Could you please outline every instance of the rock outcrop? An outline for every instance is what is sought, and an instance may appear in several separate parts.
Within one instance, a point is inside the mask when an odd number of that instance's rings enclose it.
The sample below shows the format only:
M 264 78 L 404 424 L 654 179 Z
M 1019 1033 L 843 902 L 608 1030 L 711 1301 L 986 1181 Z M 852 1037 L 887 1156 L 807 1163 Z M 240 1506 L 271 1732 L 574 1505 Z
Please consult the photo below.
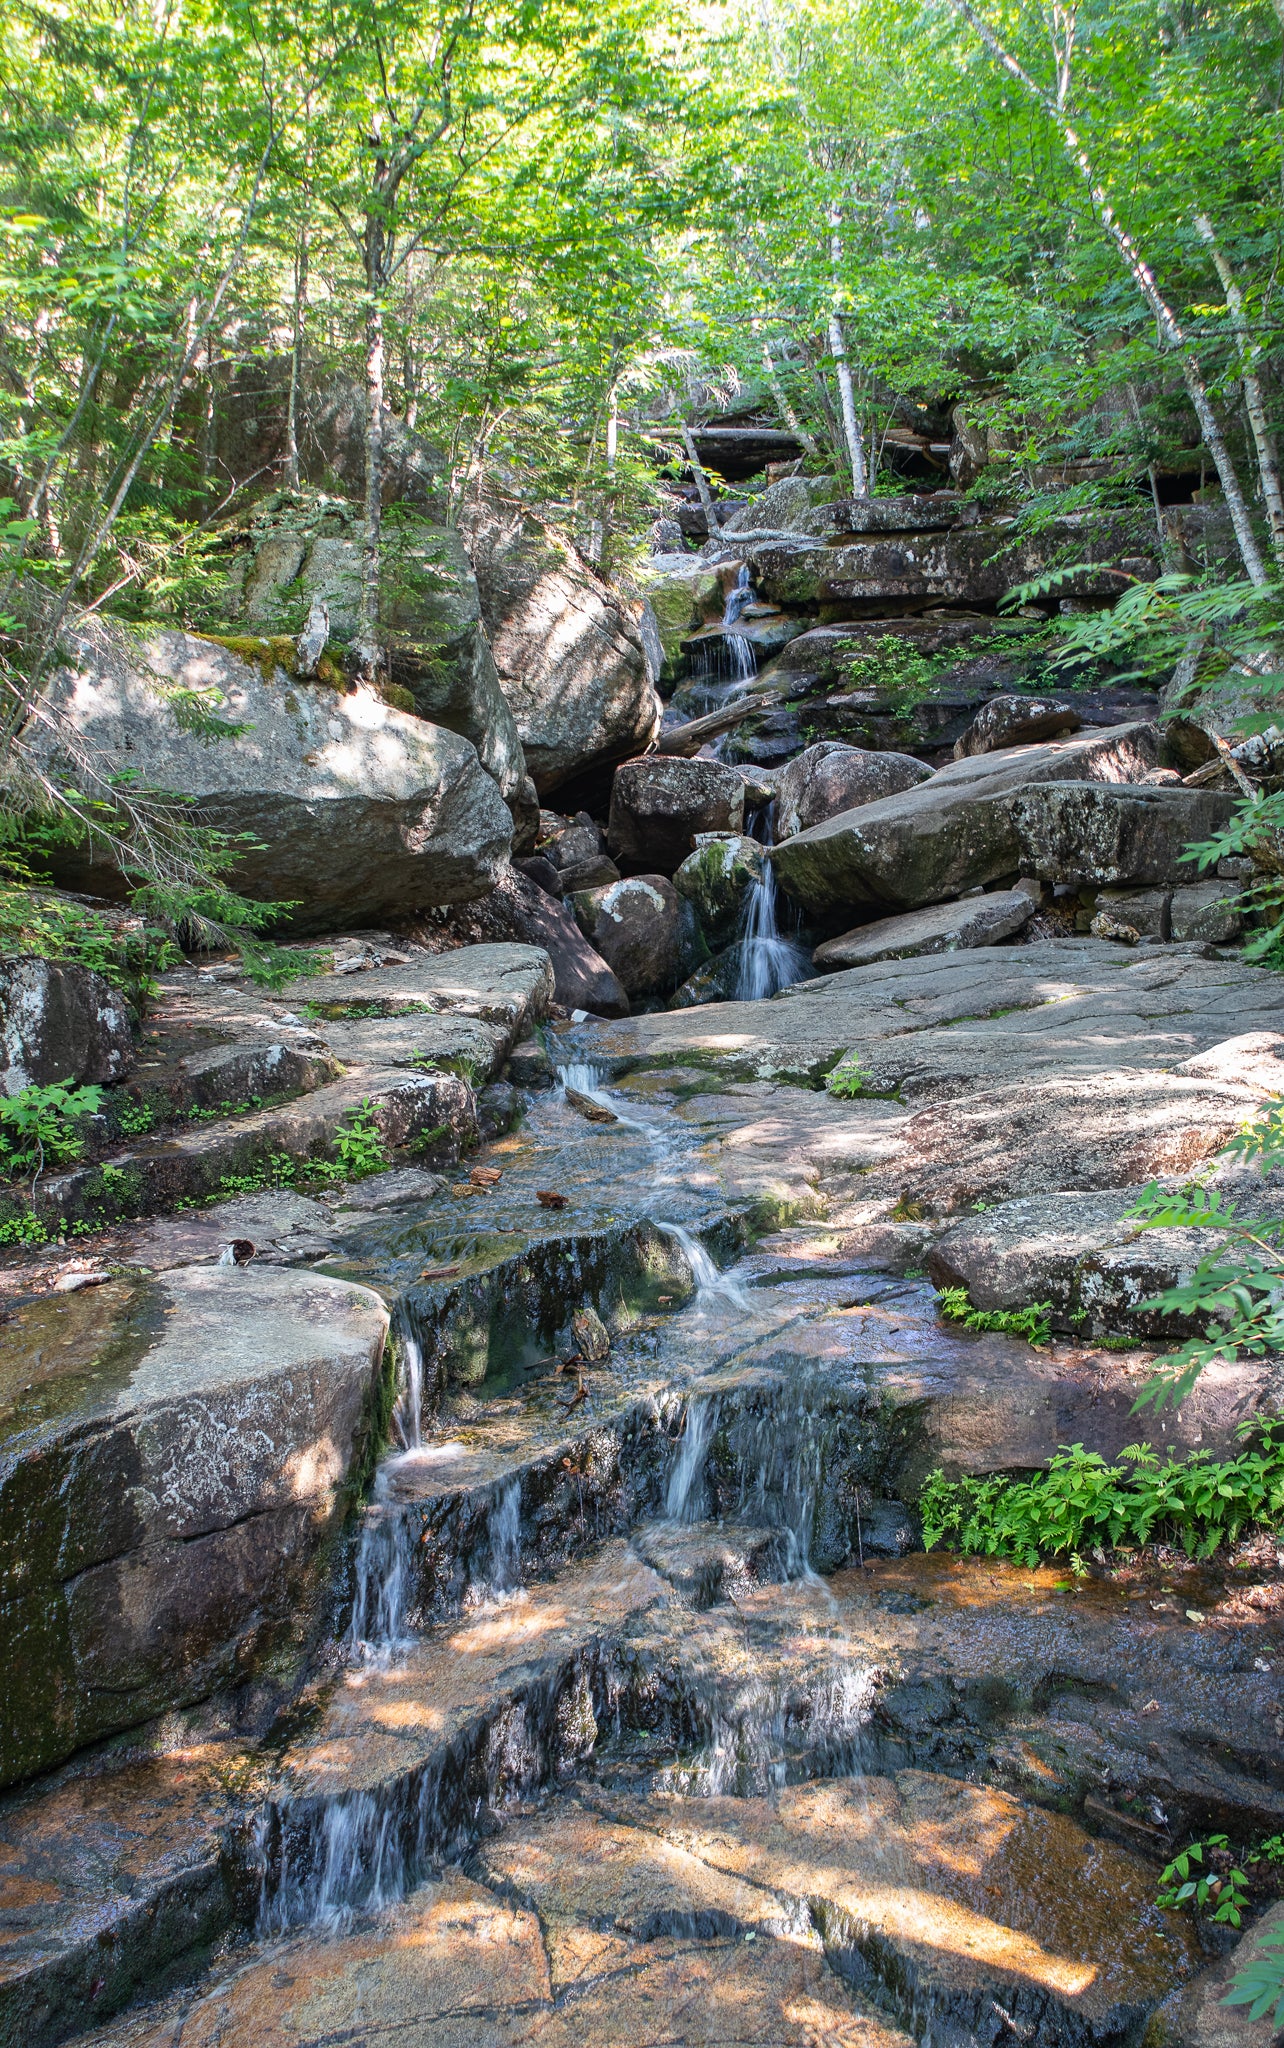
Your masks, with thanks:
M 477 584 L 460 534 L 400 505 L 389 508 L 381 525 L 379 627 L 392 687 L 403 694 L 402 707 L 471 741 L 507 801 L 515 798 L 526 772 L 516 725 L 503 694 L 482 622 Z M 323 605 L 332 654 L 344 659 L 357 631 L 361 578 L 362 521 L 359 507 L 319 492 L 276 493 L 257 507 L 248 523 L 245 545 L 234 560 L 226 583 L 229 618 L 239 631 L 270 638 L 300 635 L 314 605 Z M 288 657 L 288 649 L 274 649 L 277 660 Z
M 273 1639 L 291 1635 L 322 1543 L 334 1527 L 346 1478 L 375 1447 L 387 1313 L 373 1292 L 316 1274 L 227 1266 L 181 1269 L 160 1280 L 125 1280 L 32 1303 L 5 1335 L 15 1354 L 28 1358 L 31 1383 L 8 1397 L 0 1481 L 0 1544 L 5 1560 L 8 1653 L 0 1697 L 0 1782 L 9 1784 L 91 1742 L 205 1694 L 242 1673 Z
M 504 695 L 514 715 L 529 770 L 542 797 L 580 773 L 606 766 L 649 745 L 659 728 L 661 708 L 643 641 L 637 610 L 585 563 L 568 542 L 547 525 L 517 509 L 484 506 L 461 524 L 477 580 L 482 615 Z
M 1190 845 L 1207 840 L 1229 823 L 1235 799 L 1219 792 L 1174 786 L 1108 787 L 1092 781 L 1036 785 L 1016 792 L 1011 801 L 1010 816 L 1017 835 L 1023 871 L 1045 880 L 1077 888 L 1170 885 L 1195 877 L 1195 866 L 1186 856 Z
M 148 788 L 178 792 L 192 801 L 192 817 L 231 836 L 248 835 L 231 875 L 232 884 L 249 897 L 294 903 L 290 922 L 301 931 L 353 925 L 387 913 L 466 901 L 484 895 L 508 864 L 511 814 L 469 740 L 390 706 L 365 685 L 347 690 L 294 679 L 274 665 L 270 648 L 261 658 L 194 635 L 158 630 L 140 636 L 97 618 L 83 618 L 64 634 L 65 664 L 53 673 L 45 693 L 52 723 L 32 721 L 25 734 L 34 757 L 60 773 L 59 723 L 68 725 L 104 775 L 133 774 Z M 88 869 L 70 854 L 59 860 L 63 877 L 107 895 L 119 891 L 119 880 L 106 868 Z M 207 738 L 184 712 L 195 704 L 225 723 L 224 733 Z
M 812 913 L 878 901 L 911 910 L 1017 874 L 1023 853 L 1014 800 L 1030 786 L 1062 781 L 1132 783 L 1159 762 L 1159 733 L 1153 725 L 1138 723 L 956 762 L 906 792 L 838 815 L 779 844 L 772 856 L 781 884 Z M 1129 794 L 1163 798 L 1167 791 L 1133 791 Z

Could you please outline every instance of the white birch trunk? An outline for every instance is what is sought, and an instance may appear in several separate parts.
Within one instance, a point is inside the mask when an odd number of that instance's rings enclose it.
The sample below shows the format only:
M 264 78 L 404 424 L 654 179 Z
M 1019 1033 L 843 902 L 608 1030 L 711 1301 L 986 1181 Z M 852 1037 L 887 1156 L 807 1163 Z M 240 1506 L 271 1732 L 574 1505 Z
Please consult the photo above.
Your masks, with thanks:
M 1223 490 L 1246 573 L 1255 586 L 1269 582 L 1240 482 L 1197 364 L 1187 351 L 1184 333 L 1132 237 L 1118 219 L 1105 188 L 1097 178 L 1086 148 L 1060 103 L 1040 87 L 967 0 L 953 0 L 957 9 L 977 32 L 995 59 L 1040 103 L 1059 132 L 1064 149 L 1085 182 L 1096 211 L 1156 321 L 1161 343 L 1177 353 L 1184 382 Z
M 684 423 L 679 427 L 688 463 L 696 483 L 699 499 L 706 518 L 709 533 L 711 537 L 720 531 L 720 524 L 717 517 L 706 473 L 699 459 L 689 427 Z
M 1261 356 L 1260 347 L 1253 341 L 1245 313 L 1243 296 L 1226 259 L 1216 243 L 1212 223 L 1206 215 L 1196 215 L 1194 224 L 1208 248 L 1223 289 L 1236 337 L 1245 402 L 1258 459 L 1259 477 L 1276 567 L 1284 573 L 1284 500 L 1277 448 L 1269 422 L 1263 389 L 1255 367 Z

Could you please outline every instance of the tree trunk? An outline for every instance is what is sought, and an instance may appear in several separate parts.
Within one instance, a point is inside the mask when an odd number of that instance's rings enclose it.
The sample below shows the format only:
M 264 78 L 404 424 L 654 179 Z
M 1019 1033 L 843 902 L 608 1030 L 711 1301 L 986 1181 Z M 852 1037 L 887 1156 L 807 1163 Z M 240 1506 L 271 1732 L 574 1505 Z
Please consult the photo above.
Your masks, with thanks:
M 831 314 L 828 324 L 829 351 L 835 358 L 845 440 L 852 473 L 854 498 L 868 497 L 868 481 L 863 447 L 856 415 L 853 381 L 838 315 Z
M 680 431 L 689 466 L 695 480 L 701 505 L 705 514 L 710 537 L 716 536 L 720 529 L 706 473 L 699 459 L 689 427 L 683 421 Z
M 835 360 L 845 441 L 852 473 L 854 498 L 868 497 L 868 478 L 863 445 L 857 418 L 853 381 L 840 319 L 836 307 L 842 249 L 839 231 L 839 214 L 835 207 L 829 214 L 831 270 L 834 284 L 835 308 L 828 319 L 828 336 L 830 351 Z
M 378 630 L 385 353 L 382 298 L 377 282 L 368 291 L 365 327 L 366 421 L 364 517 L 358 630 L 354 649 L 366 679 L 374 681 L 380 665 Z
M 364 242 L 366 296 L 365 317 L 365 380 L 366 390 L 364 516 L 357 630 L 353 650 L 365 679 L 374 682 L 380 669 L 379 627 L 379 590 L 385 385 L 384 295 L 388 249 L 385 221 L 387 165 L 377 161 L 373 183 L 374 208 L 366 215 Z
M 1195 225 L 1209 250 L 1226 298 L 1236 338 L 1246 409 L 1258 460 L 1259 478 L 1268 522 L 1272 551 L 1278 569 L 1284 572 L 1284 500 L 1277 449 L 1270 425 L 1262 386 L 1255 367 L 1261 356 L 1260 347 L 1253 341 L 1246 317 L 1242 294 L 1227 261 L 1215 241 L 1212 223 L 1206 215 L 1195 215 Z
M 1132 237 L 1118 219 L 1104 186 L 1097 178 L 1086 148 L 1058 101 L 1040 87 L 967 0 L 953 0 L 958 11 L 971 24 L 996 60 L 1038 101 L 1059 132 L 1063 147 L 1087 186 L 1095 210 L 1154 317 L 1162 344 L 1178 354 L 1183 380 L 1223 489 L 1246 574 L 1256 586 L 1269 581 L 1240 483 L 1196 361 L 1186 350 L 1185 336 Z
M 781 416 L 790 432 L 796 436 L 813 459 L 821 460 L 819 447 L 815 439 L 799 418 L 788 397 L 780 378 L 768 343 L 764 340 L 762 344 L 762 358 L 764 368 Z
M 282 480 L 287 488 L 298 489 L 300 481 L 298 426 L 309 252 L 306 221 L 299 230 L 294 270 L 294 294 L 292 348 L 286 431 L 286 457 Z

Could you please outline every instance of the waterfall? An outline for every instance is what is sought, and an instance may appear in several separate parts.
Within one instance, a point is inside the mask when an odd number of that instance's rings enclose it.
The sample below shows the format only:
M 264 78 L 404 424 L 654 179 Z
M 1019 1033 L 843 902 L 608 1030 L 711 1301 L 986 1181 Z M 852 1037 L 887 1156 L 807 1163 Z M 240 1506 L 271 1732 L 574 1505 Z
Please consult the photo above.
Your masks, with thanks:
M 689 1524 L 700 1520 L 705 1512 L 704 1491 L 704 1469 L 717 1404 L 712 1400 L 688 1404 L 685 1427 L 668 1478 L 665 1500 L 665 1514 L 672 1521 Z
M 740 569 L 736 584 L 727 592 L 722 621 L 724 639 L 733 685 L 742 686 L 754 678 L 757 672 L 757 660 L 753 645 L 746 634 L 738 629 L 743 614 L 756 597 L 750 578 L 748 567 L 744 565 Z
M 774 995 L 781 989 L 809 976 L 810 968 L 809 950 L 795 937 L 781 932 L 778 902 L 778 886 L 772 861 L 766 859 L 761 878 L 752 882 L 746 893 L 741 915 L 741 935 L 738 945 L 738 968 L 734 1000 L 757 1001 Z M 769 805 L 751 819 L 749 829 L 767 848 L 773 844 Z

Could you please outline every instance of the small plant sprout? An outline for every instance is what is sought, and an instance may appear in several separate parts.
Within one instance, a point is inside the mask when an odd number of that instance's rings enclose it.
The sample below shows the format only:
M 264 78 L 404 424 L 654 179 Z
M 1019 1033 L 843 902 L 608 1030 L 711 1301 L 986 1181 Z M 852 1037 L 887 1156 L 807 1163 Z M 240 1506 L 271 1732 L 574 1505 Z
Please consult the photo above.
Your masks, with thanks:
M 851 1099 L 859 1097 L 869 1091 L 874 1078 L 871 1072 L 863 1067 L 857 1055 L 848 1051 L 826 1077 L 825 1087 L 828 1093 L 840 1099 Z
M 1201 1841 L 1193 1842 L 1167 1865 L 1161 1875 L 1157 1904 L 1164 1910 L 1174 1911 L 1190 1907 L 1202 1912 L 1212 1908 L 1210 1916 L 1213 1922 L 1239 1928 L 1248 1900 L 1247 1879 L 1241 1870 L 1233 1866 L 1226 1873 L 1202 1869 L 1192 1877 L 1192 1865 L 1203 1865 L 1205 1850 L 1226 1852 L 1229 1848 L 1228 1837 L 1216 1833 Z

